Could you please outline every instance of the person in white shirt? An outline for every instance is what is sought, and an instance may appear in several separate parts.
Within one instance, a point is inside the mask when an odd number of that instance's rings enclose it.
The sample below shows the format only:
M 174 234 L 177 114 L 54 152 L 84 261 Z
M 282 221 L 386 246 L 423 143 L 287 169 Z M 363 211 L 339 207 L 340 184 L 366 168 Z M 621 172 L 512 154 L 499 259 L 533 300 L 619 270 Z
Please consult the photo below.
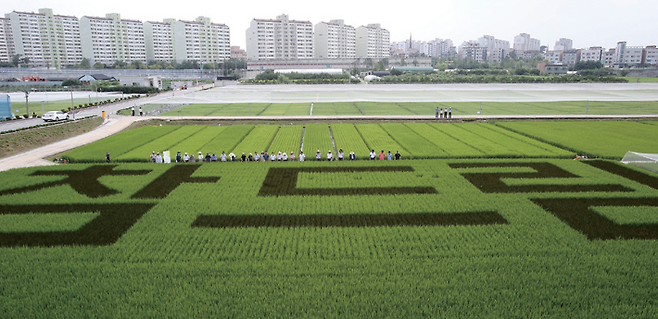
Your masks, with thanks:
M 220 158 L 221 162 L 225 162 L 227 161 L 227 157 L 224 151 L 223 150 L 220 156 Z
M 317 150 L 316 155 L 315 153 L 316 161 L 321 161 L 321 154 L 320 150 Z
M 158 163 L 163 163 L 163 159 L 159 152 L 156 155 L 155 162 Z
M 185 162 L 189 162 L 190 157 L 189 156 L 187 152 L 185 152 L 183 157 L 183 161 Z
M 344 159 L 344 153 L 342 149 L 339 149 L 339 151 L 337 155 L 337 157 L 339 161 L 343 161 Z
M 277 161 L 282 161 L 283 157 L 281 152 L 278 152 L 277 157 Z
M 327 161 L 332 161 L 333 159 L 333 155 L 330 149 L 327 154 Z
M 374 150 L 375 149 L 373 149 L 370 154 L 370 160 L 375 160 L 377 156 L 377 155 Z
M 254 157 L 254 161 L 258 162 L 260 160 L 260 156 L 258 152 L 255 152 L 253 159 Z
M 295 157 L 294 152 L 291 151 L 289 158 L 290 158 L 290 161 L 295 161 Z
M 284 152 L 282 155 L 282 161 L 288 161 L 288 155 Z
M 300 151 L 299 160 L 300 162 L 304 162 L 305 160 L 305 156 L 303 152 L 304 151 Z
M 204 157 L 202 153 L 203 152 L 198 152 L 198 160 L 199 162 L 203 162 L 204 161 Z
M 274 151 L 272 151 L 270 157 L 270 161 L 276 161 L 277 159 L 277 157 Z

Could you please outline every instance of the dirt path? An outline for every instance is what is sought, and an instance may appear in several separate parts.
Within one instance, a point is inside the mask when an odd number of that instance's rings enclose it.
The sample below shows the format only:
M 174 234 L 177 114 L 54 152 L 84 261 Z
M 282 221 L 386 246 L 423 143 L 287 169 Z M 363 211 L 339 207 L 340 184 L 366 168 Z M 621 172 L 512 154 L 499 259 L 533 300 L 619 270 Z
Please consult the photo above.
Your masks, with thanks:
M 102 125 L 90 132 L 64 140 L 31 150 L 24 153 L 1 159 L 0 160 L 0 171 L 4 171 L 15 168 L 38 166 L 55 165 L 55 163 L 44 159 L 66 151 L 101 139 L 116 133 L 126 128 L 135 121 L 145 119 L 138 117 L 114 116 L 110 119 L 104 121 Z

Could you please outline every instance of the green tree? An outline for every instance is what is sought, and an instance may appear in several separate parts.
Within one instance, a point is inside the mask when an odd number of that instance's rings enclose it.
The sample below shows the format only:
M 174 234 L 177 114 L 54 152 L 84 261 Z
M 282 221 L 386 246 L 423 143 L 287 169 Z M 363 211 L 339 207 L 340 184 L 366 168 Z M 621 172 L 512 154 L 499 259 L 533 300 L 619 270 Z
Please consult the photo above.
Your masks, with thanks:
M 89 69 L 90 67 L 90 63 L 89 59 L 85 58 L 84 57 L 78 65 L 79 68 L 84 69 Z
M 100 62 L 96 62 L 95 64 L 94 62 L 93 68 L 96 69 L 103 69 L 107 66 L 106 65 Z

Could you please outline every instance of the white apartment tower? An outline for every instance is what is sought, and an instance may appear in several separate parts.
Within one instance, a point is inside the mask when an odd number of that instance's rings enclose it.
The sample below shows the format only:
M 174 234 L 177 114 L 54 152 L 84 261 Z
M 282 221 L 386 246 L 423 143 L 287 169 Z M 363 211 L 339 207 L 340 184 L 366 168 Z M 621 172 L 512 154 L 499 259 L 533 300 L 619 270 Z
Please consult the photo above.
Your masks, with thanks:
M 12 54 L 11 49 L 13 49 L 13 42 L 11 36 L 10 38 L 11 32 L 9 26 L 9 19 L 5 18 L 0 18 L 0 63 L 5 62 L 10 62 L 14 54 Z
M 510 42 L 505 40 L 497 39 L 494 37 L 489 35 L 485 35 L 478 39 L 479 46 L 487 48 L 487 61 L 494 62 L 500 62 L 509 54 L 510 48 Z
M 529 34 L 525 33 L 522 33 L 514 37 L 514 46 L 513 48 L 517 55 L 521 54 L 527 51 L 539 51 L 541 45 L 539 39 L 531 38 Z
M 117 61 L 123 61 L 129 63 L 133 61 L 140 61 L 146 63 L 146 49 L 143 22 L 142 21 L 121 19 L 120 15 L 116 13 L 110 13 L 104 18 L 83 16 L 80 20 L 80 29 L 82 52 L 83 57 L 88 58 L 91 64 L 99 62 L 105 64 L 111 64 Z
M 171 23 L 174 36 L 174 55 L 177 62 L 181 62 L 185 60 L 192 61 L 199 61 L 200 63 L 219 62 L 230 58 L 230 32 L 229 27 L 223 24 L 212 23 L 210 18 L 201 16 L 193 21 L 174 21 L 170 19 L 164 21 Z
M 573 41 L 570 39 L 564 38 L 560 38 L 555 44 L 553 50 L 558 51 L 565 51 L 573 49 Z
M 169 62 L 173 61 L 182 62 L 186 60 L 191 61 L 197 61 L 201 63 L 219 62 L 230 58 L 230 28 L 224 24 L 212 23 L 208 17 L 199 17 L 193 21 L 186 21 L 171 19 L 166 19 L 162 22 L 144 22 L 144 30 L 146 42 L 147 60 L 164 61 Z
M 356 29 L 356 58 L 376 58 L 378 59 L 390 57 L 390 34 L 388 30 L 381 28 L 380 24 L 369 24 L 366 26 L 361 26 Z
M 349 25 L 345 25 L 344 20 L 330 20 L 330 22 L 321 22 L 315 25 L 314 40 L 314 57 L 319 59 L 332 58 L 354 58 L 356 55 L 356 29 Z
M 175 60 L 174 49 L 174 39 L 172 25 L 165 20 L 165 22 L 158 22 L 148 21 L 144 23 L 144 32 L 146 48 L 146 55 L 147 61 L 161 61 L 170 62 Z
M 80 31 L 79 22 L 76 17 L 70 16 L 54 15 L 52 9 L 39 9 L 39 13 L 12 12 L 5 15 L 8 20 L 9 28 L 13 42 L 12 54 L 18 54 L 29 59 L 29 65 L 39 67 L 55 67 L 68 66 L 78 64 L 82 59 Z
M 253 19 L 250 26 L 246 31 L 246 46 L 248 59 L 253 60 L 257 60 L 280 59 L 284 60 L 305 59 L 313 58 L 313 25 L 308 21 L 304 21 L 290 20 L 288 16 L 284 14 L 279 16 L 275 20 Z

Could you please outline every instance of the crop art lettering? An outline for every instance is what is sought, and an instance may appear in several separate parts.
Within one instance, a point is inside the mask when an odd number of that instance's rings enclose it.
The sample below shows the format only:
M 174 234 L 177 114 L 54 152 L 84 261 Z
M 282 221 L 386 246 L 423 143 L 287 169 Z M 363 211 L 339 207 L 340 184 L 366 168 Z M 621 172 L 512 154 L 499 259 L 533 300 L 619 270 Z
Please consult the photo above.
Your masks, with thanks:
M 382 187 L 360 188 L 337 188 L 327 189 L 323 188 L 313 189 L 298 189 L 297 184 L 298 174 L 304 172 L 338 173 L 341 172 L 412 172 L 414 168 L 407 166 L 398 166 L 394 167 L 334 167 L 312 168 L 270 168 L 261 188 L 258 194 L 260 196 L 301 196 L 305 195 L 334 196 L 361 195 L 380 195 L 403 194 L 434 194 L 438 193 L 434 187 Z
M 634 190 L 621 185 L 530 185 L 508 186 L 500 179 L 505 178 L 521 178 L 528 179 L 551 178 L 578 178 L 580 177 L 550 163 L 459 163 L 448 165 L 452 168 L 471 168 L 494 167 L 530 167 L 537 171 L 533 173 L 459 173 L 476 187 L 485 193 L 520 193 L 543 192 L 588 192 L 592 191 L 609 192 L 629 192 Z
M 25 187 L 0 191 L 0 195 L 21 193 L 31 191 L 62 185 L 69 185 L 77 192 L 88 197 L 95 198 L 117 194 L 118 192 L 105 186 L 98 181 L 99 177 L 106 176 L 137 175 L 147 175 L 151 170 L 113 170 L 117 165 L 99 165 L 95 166 L 91 166 L 83 170 L 68 170 L 36 171 L 29 176 L 68 176 L 61 180 Z

